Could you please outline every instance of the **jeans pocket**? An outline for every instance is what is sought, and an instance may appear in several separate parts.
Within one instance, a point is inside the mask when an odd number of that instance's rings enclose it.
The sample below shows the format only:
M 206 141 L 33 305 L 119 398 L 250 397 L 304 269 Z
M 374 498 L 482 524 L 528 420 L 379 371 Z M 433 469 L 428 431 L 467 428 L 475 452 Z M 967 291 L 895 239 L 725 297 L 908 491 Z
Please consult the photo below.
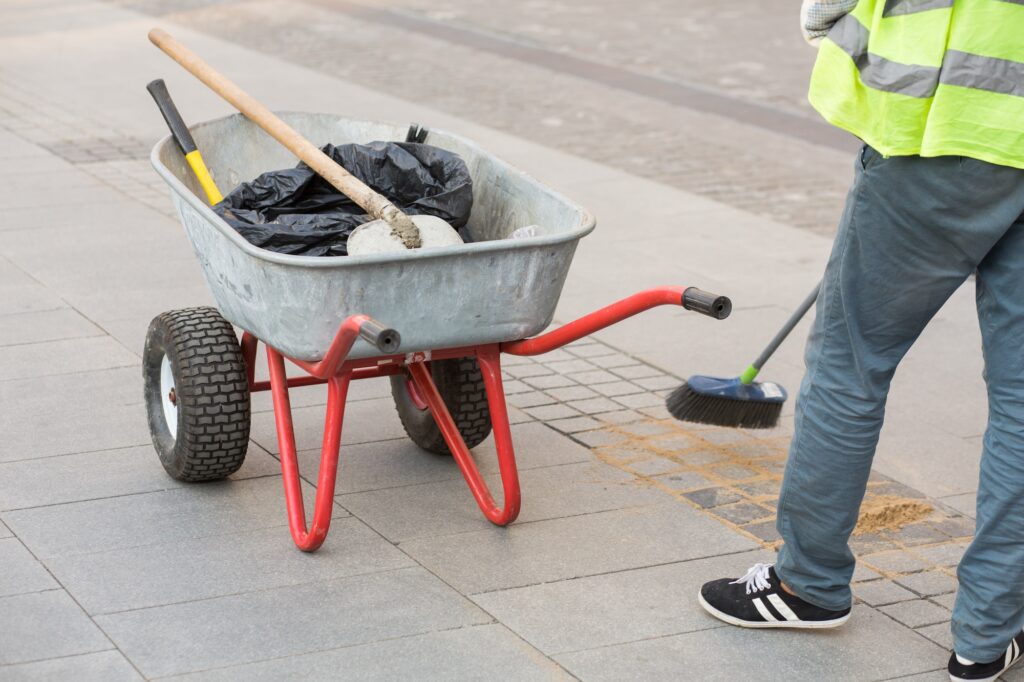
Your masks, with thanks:
M 860 160 L 861 170 L 867 170 L 872 162 L 879 156 L 878 152 L 871 146 L 865 143 L 862 147 L 860 153 Z

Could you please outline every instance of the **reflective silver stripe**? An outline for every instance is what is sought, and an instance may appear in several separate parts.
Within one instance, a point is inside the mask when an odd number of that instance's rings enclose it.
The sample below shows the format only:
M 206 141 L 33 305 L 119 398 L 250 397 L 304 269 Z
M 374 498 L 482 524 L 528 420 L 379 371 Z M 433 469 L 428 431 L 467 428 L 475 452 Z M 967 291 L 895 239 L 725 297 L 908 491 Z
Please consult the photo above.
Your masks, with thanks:
M 940 68 L 936 67 L 903 64 L 883 58 L 868 51 L 870 32 L 853 15 L 844 15 L 828 34 L 828 39 L 835 43 L 852 58 L 860 74 L 861 81 L 870 88 L 918 98 L 927 98 L 933 96 L 938 85 Z
M 1000 0 L 998 1 L 1014 4 L 1024 5 L 1024 0 Z
M 1024 97 L 1024 63 L 971 54 L 949 49 L 945 55 L 940 77 L 941 83 L 1020 97 Z
M 953 6 L 955 0 L 887 0 L 885 6 L 883 13 L 883 17 L 906 15 L 937 9 L 949 8 Z M 1024 3 L 1024 0 L 1009 0 L 1020 2 Z

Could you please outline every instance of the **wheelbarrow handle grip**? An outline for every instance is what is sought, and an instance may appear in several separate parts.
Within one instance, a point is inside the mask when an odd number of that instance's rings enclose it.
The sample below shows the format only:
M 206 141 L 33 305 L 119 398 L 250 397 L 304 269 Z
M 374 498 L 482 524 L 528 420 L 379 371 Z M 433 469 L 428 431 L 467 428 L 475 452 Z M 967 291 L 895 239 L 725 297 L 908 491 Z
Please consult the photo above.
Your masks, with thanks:
M 397 352 L 401 344 L 401 337 L 398 331 L 387 327 L 371 318 L 364 321 L 359 328 L 359 335 L 365 340 L 376 347 L 383 353 L 390 354 Z
M 707 292 L 695 287 L 689 287 L 684 292 L 682 298 L 682 305 L 685 309 L 700 313 L 723 321 L 731 314 L 732 308 L 731 300 L 727 297 Z
M 161 78 L 149 83 L 146 87 L 156 103 L 171 132 L 173 138 L 180 148 L 183 154 L 187 155 L 197 150 L 197 146 L 187 126 L 170 96 L 165 83 Z

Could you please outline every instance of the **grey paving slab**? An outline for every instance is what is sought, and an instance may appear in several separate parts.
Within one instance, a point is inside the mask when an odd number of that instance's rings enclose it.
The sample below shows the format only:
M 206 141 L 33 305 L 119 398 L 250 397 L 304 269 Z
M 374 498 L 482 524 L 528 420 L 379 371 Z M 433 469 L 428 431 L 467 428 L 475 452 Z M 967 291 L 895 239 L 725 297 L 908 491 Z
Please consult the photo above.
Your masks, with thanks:
M 3 514 L 3 520 L 34 553 L 43 560 L 56 556 L 82 554 L 135 547 L 176 540 L 228 534 L 249 530 L 279 527 L 282 534 L 287 534 L 282 482 L 280 476 L 243 480 L 189 485 L 174 489 L 8 512 Z M 313 491 L 311 486 L 302 486 L 308 510 L 311 506 Z M 335 518 L 348 514 L 338 507 Z
M 941 668 L 928 672 L 905 676 L 901 676 L 897 678 L 891 678 L 885 682 L 949 682 L 949 676 L 945 665 Z
M 553 388 L 568 387 L 577 385 L 575 380 L 565 375 L 557 374 L 548 374 L 546 375 L 534 376 L 523 379 L 523 383 L 535 389 L 548 390 Z
M 930 597 L 930 600 L 939 604 L 949 610 L 952 611 L 954 607 L 956 596 L 956 592 Z
M 4 538 L 13 537 L 13 534 L 7 526 L 0 521 L 0 538 Z
M 971 518 L 975 518 L 976 512 L 976 498 L 977 496 L 975 492 L 970 492 L 957 495 L 953 495 L 940 498 L 942 502 Z
M 613 397 L 617 395 L 630 395 L 634 393 L 642 393 L 643 389 L 636 385 L 627 381 L 614 381 L 607 384 L 594 384 L 594 390 L 609 397 Z
M 658 476 L 656 479 L 659 483 L 673 489 L 678 490 L 701 489 L 714 486 L 714 482 L 702 475 L 698 473 L 690 471 L 682 471 Z
M 138 447 L 23 460 L 0 464 L 0 511 L 10 510 L 175 488 L 183 485 L 168 476 L 159 463 L 151 446 Z
M 928 597 L 955 592 L 958 584 L 955 578 L 939 571 L 926 571 L 896 578 L 898 583 L 922 596 Z
M 0 463 L 0 511 L 171 489 L 186 485 L 171 478 L 162 467 L 152 445 L 32 459 Z M 280 463 L 253 443 L 241 469 L 231 476 L 235 480 L 280 473 Z
M 542 655 L 500 624 L 489 624 L 413 636 L 391 641 L 362 645 L 187 675 L 182 680 L 208 681 L 301 679 L 306 680 L 338 680 L 340 670 L 348 680 L 427 680 L 439 682 L 453 680 L 497 680 L 550 681 L 574 679 L 556 664 Z
M 89 618 L 62 589 L 0 598 L 0 611 L 5 615 L 0 620 L 0 665 L 26 662 L 103 650 L 113 648 L 110 642 Z
M 610 412 L 606 412 L 595 415 L 597 419 L 610 424 L 627 424 L 643 420 L 649 417 L 636 411 L 628 409 L 620 409 Z
M 525 411 L 533 418 L 543 421 L 551 421 L 575 417 L 581 414 L 579 411 L 565 404 L 557 403 L 556 404 L 544 405 L 526 409 Z
M 652 393 L 645 392 L 629 395 L 616 396 L 614 400 L 621 405 L 627 408 L 635 409 L 660 406 L 664 404 L 664 398 Z
M 605 412 L 617 411 L 621 409 L 620 405 L 608 398 L 604 397 L 598 397 L 589 399 L 572 401 L 567 403 L 573 408 L 585 414 L 593 415 Z
M 656 368 L 645 364 L 635 364 L 611 368 L 611 371 L 624 379 L 629 379 L 633 380 L 637 379 L 662 376 L 662 372 Z
M 349 446 L 342 445 L 337 485 L 338 494 L 390 488 L 453 479 L 462 479 L 462 474 L 451 457 L 425 452 L 404 436 L 400 439 Z M 526 423 L 511 426 L 517 463 L 519 470 L 589 461 L 592 457 L 589 451 L 546 426 L 538 423 Z M 472 451 L 479 468 L 485 474 L 497 472 L 497 457 L 492 436 Z M 314 480 L 319 470 L 320 449 L 299 453 L 300 468 L 307 480 Z
M 342 434 L 342 446 L 386 440 L 406 437 L 390 397 L 351 403 L 346 406 L 345 417 Z M 321 448 L 325 411 L 321 405 L 302 408 L 293 408 L 293 425 L 297 448 L 301 450 Z M 264 413 L 252 421 L 251 438 L 275 455 L 279 452 L 275 425 L 272 415 Z
M 548 358 L 542 356 L 542 362 L 547 368 L 556 373 L 565 374 L 589 371 L 597 368 L 594 365 L 584 359 L 575 359 L 559 361 L 549 361 Z
M 570 401 L 587 399 L 597 397 L 597 393 L 591 389 L 581 386 L 569 386 L 571 387 L 555 388 L 545 391 L 548 395 L 560 401 Z
M 950 611 L 927 600 L 920 600 L 906 601 L 882 607 L 879 610 L 906 626 L 912 628 L 946 622 L 950 617 Z
M 146 283 L 135 285 L 131 284 L 132 277 L 124 276 L 122 285 L 115 282 L 103 286 L 69 285 L 61 290 L 61 296 L 89 318 L 99 323 L 128 349 L 140 355 L 149 322 L 158 315 L 168 310 L 215 304 L 205 283 L 186 277 L 164 285 L 153 285 Z
M 365 643 L 489 622 L 491 618 L 463 597 L 421 568 L 413 568 L 225 597 L 101 616 L 96 620 L 145 676 L 157 677 Z
M 30 312 L 0 316 L 0 346 L 5 346 L 103 335 L 102 330 L 70 308 L 60 308 L 53 310 Z
M 69 183 L 59 192 L 53 192 L 51 187 L 21 183 L 17 184 L 9 183 L 0 185 L 0 201 L 6 206 L 5 210 L 17 211 L 23 209 L 39 210 L 39 205 L 45 202 L 48 207 L 108 201 L 113 202 L 120 198 L 107 186 L 82 173 L 72 172 L 68 175 L 77 179 L 76 183 Z
M 859 559 L 871 567 L 884 571 L 896 573 L 905 573 L 914 572 L 931 568 L 931 564 L 912 553 L 905 550 L 891 550 L 863 556 Z
M 401 543 L 402 549 L 461 591 L 469 594 L 558 580 L 753 549 L 755 544 L 696 511 L 677 503 L 604 512 L 452 535 L 416 539 Z
M 0 286 L 0 315 L 12 315 L 56 310 L 67 306 L 66 302 L 61 299 L 56 293 L 38 284 L 30 283 L 21 285 L 8 285 Z
M 103 335 L 88 338 L 61 340 L 41 343 L 7 347 L 0 357 L 0 381 L 40 377 L 78 372 L 87 372 L 138 365 L 138 358 L 111 337 Z
M 17 538 L 10 537 L 5 539 L 0 539 L 0 597 L 59 588 L 60 586 L 52 577 L 43 565 L 34 558 Z
M 349 517 L 334 519 L 326 544 L 315 553 L 303 553 L 295 547 L 287 530 L 279 527 L 182 540 L 139 547 L 46 559 L 47 565 L 89 614 L 93 615 L 208 598 L 414 566 L 413 561 L 358 520 Z
M 555 658 L 572 673 L 585 680 L 663 680 L 680 679 L 681 671 L 701 670 L 701 680 L 724 680 L 781 679 L 797 681 L 841 680 L 858 681 L 886 678 L 933 670 L 944 663 L 947 655 L 941 648 L 869 608 L 857 607 L 850 622 L 842 628 L 818 632 L 779 631 L 770 633 L 739 628 L 720 627 L 679 635 L 560 655 Z M 770 664 L 770 676 L 765 666 Z
M 14 381 L 0 381 L 0 404 L 5 405 L 0 417 L 0 430 L 6 435 L 0 445 L 0 461 L 6 461 L 140 445 L 150 442 L 142 400 L 141 372 L 137 366 L 112 370 L 36 378 Z
M 956 566 L 959 562 L 967 546 L 967 543 L 948 543 L 931 547 L 915 547 L 913 552 L 928 561 L 938 566 L 951 567 Z
M 493 527 L 482 515 L 463 480 L 449 480 L 420 485 L 343 495 L 337 498 L 340 504 L 392 541 L 402 541 L 425 535 L 445 535 Z M 640 484 L 629 474 L 596 461 L 525 470 L 520 475 L 523 497 L 522 510 L 516 523 L 521 523 L 656 503 L 665 500 L 664 493 Z M 497 476 L 491 476 L 488 482 L 499 504 L 502 500 L 501 485 Z
M 940 623 L 938 624 L 917 628 L 916 631 L 934 642 L 948 651 L 953 651 L 953 644 L 952 635 L 949 623 Z
M 879 606 L 917 599 L 918 595 L 889 580 L 875 580 L 870 582 L 854 585 L 854 595 L 870 606 Z
M 529 642 L 548 655 L 594 648 L 705 629 L 718 626 L 698 604 L 696 594 L 700 585 L 709 580 L 742 573 L 753 563 L 771 561 L 774 554 L 766 550 L 683 562 L 485 593 L 473 597 L 474 601 Z
M 134 682 L 143 679 L 122 654 L 115 650 L 73 655 L 60 658 L 7 666 L 0 671 L 0 677 L 9 680 L 21 682 L 49 682 L 57 680 L 74 680 L 78 682 Z
M 135 202 L 122 200 L 112 204 L 113 217 L 103 221 L 88 207 L 79 207 L 75 222 L 69 225 L 6 232 L 0 251 L 20 268 L 37 280 L 63 294 L 94 293 L 104 290 L 114 294 L 118 286 L 135 282 L 141 287 L 173 286 L 186 279 L 201 282 L 200 268 L 178 226 L 165 216 Z M 39 239 L 47 239 L 48 249 L 38 249 Z M 96 262 L 103 262 L 104 268 L 93 267 Z M 118 258 L 110 258 L 111 253 L 117 253 Z
M 12 133 L 5 131 L 0 131 L 0 158 L 5 159 L 21 159 L 21 157 L 31 157 L 36 156 L 54 159 L 56 164 L 56 157 L 52 155 L 44 149 L 25 140 L 21 137 Z
M 557 399 L 545 392 L 539 391 L 529 391 L 508 396 L 507 399 L 509 404 L 521 408 L 531 408 L 544 405 L 550 405 L 557 402 Z M 585 390 L 583 387 L 573 387 Z
M 550 420 L 544 421 L 547 425 L 561 432 L 570 434 L 602 428 L 605 424 L 591 417 L 579 416 L 564 419 Z

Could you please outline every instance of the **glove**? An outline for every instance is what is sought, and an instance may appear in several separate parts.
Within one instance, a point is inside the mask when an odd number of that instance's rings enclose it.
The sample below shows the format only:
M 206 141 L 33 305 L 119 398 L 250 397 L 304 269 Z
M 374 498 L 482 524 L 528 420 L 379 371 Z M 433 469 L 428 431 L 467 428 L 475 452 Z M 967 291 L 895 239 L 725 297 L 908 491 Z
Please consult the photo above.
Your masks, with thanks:
M 808 43 L 814 46 L 818 46 L 822 37 L 826 35 L 840 18 L 854 9 L 857 4 L 858 0 L 803 0 L 800 15 L 801 32 Z

